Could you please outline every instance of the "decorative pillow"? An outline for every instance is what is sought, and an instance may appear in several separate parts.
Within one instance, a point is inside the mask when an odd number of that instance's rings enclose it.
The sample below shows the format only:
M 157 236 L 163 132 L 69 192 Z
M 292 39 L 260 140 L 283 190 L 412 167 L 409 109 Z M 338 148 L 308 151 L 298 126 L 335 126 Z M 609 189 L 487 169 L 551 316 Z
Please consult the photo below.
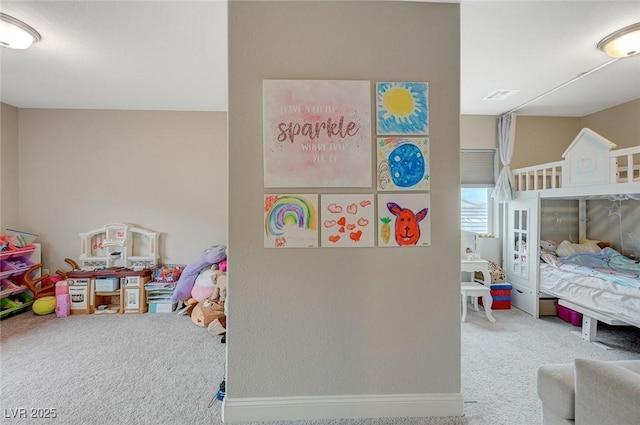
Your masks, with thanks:
M 557 257 L 562 257 L 582 252 L 599 253 L 602 249 L 595 244 L 574 244 L 569 241 L 565 240 L 559 244 L 556 250 Z
M 540 246 L 542 249 L 552 253 L 556 253 L 555 252 L 557 248 L 557 244 L 555 241 L 551 240 L 541 240 L 540 242 Z
M 488 263 L 488 267 L 489 273 L 491 277 L 491 283 L 502 283 L 506 281 L 506 276 L 504 270 L 494 262 L 489 260 Z M 474 277 L 477 279 L 482 280 L 485 278 L 481 272 L 475 272 Z
M 601 241 L 595 240 L 593 240 L 585 238 L 580 241 L 580 244 L 597 244 Z
M 540 259 L 546 263 L 553 265 L 555 265 L 558 259 L 558 257 L 553 253 L 544 249 L 541 249 L 540 255 Z

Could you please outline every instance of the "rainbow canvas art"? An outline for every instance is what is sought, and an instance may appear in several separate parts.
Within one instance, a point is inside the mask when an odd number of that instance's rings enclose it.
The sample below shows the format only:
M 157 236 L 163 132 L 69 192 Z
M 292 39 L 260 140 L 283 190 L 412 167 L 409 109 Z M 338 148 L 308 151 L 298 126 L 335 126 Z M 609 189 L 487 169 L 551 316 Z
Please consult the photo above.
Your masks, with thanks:
M 318 216 L 317 212 L 318 194 L 302 194 L 284 195 L 270 194 L 264 196 L 264 248 L 312 248 L 318 246 Z

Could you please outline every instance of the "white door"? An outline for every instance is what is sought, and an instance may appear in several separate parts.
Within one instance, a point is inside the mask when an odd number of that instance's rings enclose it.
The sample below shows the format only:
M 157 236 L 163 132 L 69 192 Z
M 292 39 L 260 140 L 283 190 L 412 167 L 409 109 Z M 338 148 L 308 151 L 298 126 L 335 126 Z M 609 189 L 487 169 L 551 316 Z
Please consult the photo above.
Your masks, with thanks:
M 507 280 L 512 286 L 512 305 L 538 318 L 538 311 L 537 292 L 539 231 L 538 227 L 539 217 L 539 196 L 535 196 L 521 197 L 507 203 L 506 224 L 505 271 Z

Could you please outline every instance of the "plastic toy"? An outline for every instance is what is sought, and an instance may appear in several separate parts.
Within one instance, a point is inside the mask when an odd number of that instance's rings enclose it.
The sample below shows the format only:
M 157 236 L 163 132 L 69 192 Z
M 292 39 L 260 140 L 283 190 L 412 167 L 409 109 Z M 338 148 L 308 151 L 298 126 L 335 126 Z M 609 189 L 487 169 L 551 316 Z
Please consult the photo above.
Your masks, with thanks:
M 32 306 L 33 312 L 37 315 L 46 315 L 54 312 L 56 307 L 56 296 L 43 296 L 43 297 L 36 299 Z
M 29 268 L 25 274 L 23 279 L 25 284 L 33 294 L 36 300 L 42 297 L 55 295 L 55 284 L 64 278 L 60 276 L 50 276 L 49 273 L 38 278 L 33 278 L 31 275 L 42 268 L 42 263 L 38 263 Z

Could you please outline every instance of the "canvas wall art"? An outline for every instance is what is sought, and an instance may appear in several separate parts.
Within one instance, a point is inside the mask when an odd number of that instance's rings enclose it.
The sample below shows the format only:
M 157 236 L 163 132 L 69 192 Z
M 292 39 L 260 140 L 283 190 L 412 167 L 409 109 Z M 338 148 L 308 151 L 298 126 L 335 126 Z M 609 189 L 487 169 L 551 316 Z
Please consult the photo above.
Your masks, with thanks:
M 390 138 L 377 138 L 377 168 L 376 172 L 377 188 L 384 191 L 399 190 L 430 190 L 430 167 L 429 138 L 390 137 Z
M 322 194 L 321 199 L 321 247 L 375 247 L 375 215 L 374 196 L 370 194 Z
M 428 83 L 424 82 L 377 82 L 376 90 L 377 135 L 429 135 L 429 115 L 428 92 Z
M 264 248 L 313 248 L 318 246 L 318 194 L 295 194 L 287 195 L 269 194 L 264 196 Z
M 378 216 L 378 247 L 397 247 L 430 246 L 431 242 L 431 229 L 430 220 L 431 214 L 430 197 L 428 193 L 391 193 L 387 194 L 378 194 L 377 202 Z
M 371 187 L 371 154 L 372 150 L 371 129 L 371 85 L 369 81 L 327 80 L 263 80 L 263 136 L 264 186 L 268 188 L 284 187 Z

